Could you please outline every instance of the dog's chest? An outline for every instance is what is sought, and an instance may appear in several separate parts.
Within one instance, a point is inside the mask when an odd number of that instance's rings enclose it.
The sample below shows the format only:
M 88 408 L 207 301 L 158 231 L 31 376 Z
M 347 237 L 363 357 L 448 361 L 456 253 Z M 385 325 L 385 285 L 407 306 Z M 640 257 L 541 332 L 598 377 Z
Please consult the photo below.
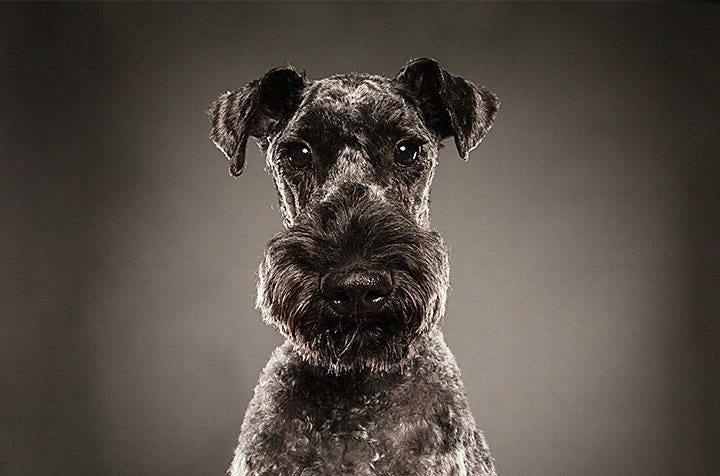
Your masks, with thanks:
M 257 409 L 265 414 L 256 413 L 252 419 L 261 424 L 248 442 L 254 457 L 250 460 L 256 469 L 266 468 L 269 474 L 454 474 L 462 474 L 464 447 L 462 440 L 467 431 L 460 416 L 454 413 L 441 394 L 426 391 L 422 394 L 414 385 L 400 385 L 389 390 L 340 392 L 317 388 L 291 388 L 275 395 Z
M 418 415 L 408 413 L 407 408 L 397 408 L 385 401 L 381 399 L 356 399 L 366 401 L 365 405 L 356 401 L 331 403 L 324 402 L 306 407 L 303 414 L 286 423 L 288 431 L 288 442 L 292 442 L 288 448 L 294 455 L 294 459 L 304 461 L 308 467 L 330 473 L 375 474 L 383 469 L 396 463 L 396 456 L 402 452 L 413 452 L 420 457 L 424 449 L 414 441 L 419 433 L 430 431 L 429 426 L 424 418 Z

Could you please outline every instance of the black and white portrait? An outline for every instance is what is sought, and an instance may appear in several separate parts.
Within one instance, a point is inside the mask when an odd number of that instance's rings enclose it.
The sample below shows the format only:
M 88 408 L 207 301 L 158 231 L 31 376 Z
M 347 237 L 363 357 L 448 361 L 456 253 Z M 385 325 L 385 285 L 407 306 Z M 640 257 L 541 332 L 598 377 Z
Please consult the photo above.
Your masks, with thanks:
M 720 468 L 720 8 L 710 3 L 249 2 L 231 3 L 162 3 L 0 3 L 1 196 L 0 311 L 0 474 L 157 475 L 610 475 L 712 475 Z

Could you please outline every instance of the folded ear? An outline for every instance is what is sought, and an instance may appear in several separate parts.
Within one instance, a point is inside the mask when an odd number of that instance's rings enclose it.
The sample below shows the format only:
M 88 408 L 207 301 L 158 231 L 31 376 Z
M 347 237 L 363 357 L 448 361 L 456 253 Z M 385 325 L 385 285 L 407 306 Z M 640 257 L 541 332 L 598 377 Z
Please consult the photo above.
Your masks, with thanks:
M 459 77 L 453 76 L 439 66 L 436 61 L 428 58 L 420 58 L 408 62 L 397 75 L 395 80 L 406 85 L 417 102 L 427 126 L 442 139 L 454 136 L 458 153 L 463 159 L 467 159 L 469 154 L 481 141 L 491 127 L 500 104 L 496 96 L 485 88 Z
M 230 173 L 237 177 L 244 171 L 246 146 L 249 135 L 264 141 L 288 120 L 299 104 L 306 82 L 304 74 L 291 67 L 272 69 L 261 78 L 253 81 L 241 89 L 223 94 L 208 108 L 207 112 L 212 121 L 211 139 L 230 161 Z

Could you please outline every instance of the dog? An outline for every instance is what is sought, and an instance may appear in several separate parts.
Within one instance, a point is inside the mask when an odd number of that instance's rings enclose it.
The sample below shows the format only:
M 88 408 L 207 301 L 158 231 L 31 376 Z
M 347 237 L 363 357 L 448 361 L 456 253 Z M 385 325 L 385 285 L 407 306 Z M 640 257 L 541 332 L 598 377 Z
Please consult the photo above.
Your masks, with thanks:
M 285 229 L 268 242 L 259 271 L 257 306 L 266 322 L 274 324 L 287 339 L 273 354 L 263 372 L 247 410 L 230 470 L 231 475 L 496 475 L 494 464 L 482 433 L 476 427 L 454 357 L 446 345 L 439 324 L 444 313 L 449 277 L 448 253 L 440 235 L 429 226 L 429 194 L 441 141 L 452 136 L 460 156 L 465 160 L 492 127 L 500 102 L 487 88 L 450 74 L 430 58 L 408 61 L 395 78 L 355 73 L 313 80 L 291 66 L 275 69 L 240 89 L 221 95 L 209 108 L 212 141 L 229 158 L 231 175 L 239 176 L 245 167 L 245 148 L 250 135 L 257 140 L 276 185 Z

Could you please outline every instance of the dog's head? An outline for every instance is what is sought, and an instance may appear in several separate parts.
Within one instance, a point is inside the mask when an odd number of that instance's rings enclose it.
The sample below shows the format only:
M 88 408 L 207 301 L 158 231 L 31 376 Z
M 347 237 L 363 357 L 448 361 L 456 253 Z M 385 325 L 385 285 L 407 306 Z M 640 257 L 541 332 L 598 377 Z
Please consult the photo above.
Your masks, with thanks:
M 246 142 L 251 135 L 258 140 L 276 184 L 286 229 L 269 241 L 259 273 L 258 306 L 266 320 L 275 324 L 309 359 L 336 371 L 355 368 L 386 369 L 403 360 L 420 338 L 434 327 L 443 314 L 448 283 L 448 256 L 440 236 L 429 228 L 429 191 L 441 141 L 453 135 L 459 155 L 465 159 L 490 129 L 500 102 L 486 89 L 448 73 L 432 59 L 417 59 L 405 65 L 394 80 L 379 76 L 349 74 L 311 81 L 292 67 L 275 69 L 241 89 L 223 95 L 208 109 L 212 120 L 212 140 L 230 160 L 230 174 L 240 175 L 244 167 Z

